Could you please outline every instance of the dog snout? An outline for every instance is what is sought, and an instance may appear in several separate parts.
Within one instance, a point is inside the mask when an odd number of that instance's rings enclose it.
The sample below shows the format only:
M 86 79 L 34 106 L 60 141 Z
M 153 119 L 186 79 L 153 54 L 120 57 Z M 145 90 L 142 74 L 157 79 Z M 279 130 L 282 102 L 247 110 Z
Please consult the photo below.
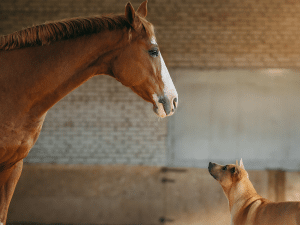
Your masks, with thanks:
M 215 165 L 215 163 L 209 162 L 208 169 L 210 172 L 211 170 Z
M 212 177 L 213 176 L 217 181 L 217 176 L 216 175 L 214 170 L 213 172 L 213 168 L 217 165 L 215 163 L 209 162 L 208 169 L 208 170 Z

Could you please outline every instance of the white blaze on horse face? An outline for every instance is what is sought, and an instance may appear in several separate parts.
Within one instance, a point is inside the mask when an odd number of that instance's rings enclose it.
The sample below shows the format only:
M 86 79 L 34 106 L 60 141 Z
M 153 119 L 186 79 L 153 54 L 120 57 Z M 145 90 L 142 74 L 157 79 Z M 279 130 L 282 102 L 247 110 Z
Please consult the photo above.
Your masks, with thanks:
M 150 41 L 152 43 L 150 44 L 157 45 L 157 43 L 155 37 L 152 37 Z
M 159 54 L 161 65 L 161 74 L 162 80 L 164 84 L 164 88 L 163 93 L 164 91 L 164 96 L 157 96 L 157 94 L 153 94 L 153 100 L 155 101 L 157 108 L 156 113 L 161 117 L 171 116 L 173 114 L 178 103 L 178 96 L 177 92 L 165 63 L 161 54 L 160 52 Z M 159 97 L 164 97 L 168 99 L 168 104 L 172 104 L 169 106 L 171 111 L 167 116 L 163 104 L 159 102 Z M 157 45 L 155 38 L 154 37 L 151 39 L 151 43 Z

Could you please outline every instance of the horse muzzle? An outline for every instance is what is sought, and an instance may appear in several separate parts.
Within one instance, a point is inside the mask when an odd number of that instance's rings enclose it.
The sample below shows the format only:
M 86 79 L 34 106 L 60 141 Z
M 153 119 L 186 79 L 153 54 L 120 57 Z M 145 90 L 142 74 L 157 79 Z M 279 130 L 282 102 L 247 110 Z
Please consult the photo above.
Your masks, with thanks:
M 160 117 L 162 118 L 173 115 L 178 105 L 178 96 L 174 95 L 175 96 L 171 96 L 163 95 L 165 96 L 156 97 L 158 96 L 154 97 L 154 99 L 155 103 L 153 107 L 154 112 Z

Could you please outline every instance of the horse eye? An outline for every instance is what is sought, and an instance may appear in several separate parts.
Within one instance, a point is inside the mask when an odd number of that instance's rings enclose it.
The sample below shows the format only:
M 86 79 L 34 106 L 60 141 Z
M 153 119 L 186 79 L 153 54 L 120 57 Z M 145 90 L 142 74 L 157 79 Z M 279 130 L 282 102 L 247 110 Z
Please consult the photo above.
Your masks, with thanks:
M 221 168 L 223 169 L 221 170 L 225 170 L 224 171 L 227 169 L 227 166 L 225 166 Z
M 148 51 L 149 55 L 153 57 L 157 57 L 159 55 L 159 51 L 158 48 L 154 48 Z

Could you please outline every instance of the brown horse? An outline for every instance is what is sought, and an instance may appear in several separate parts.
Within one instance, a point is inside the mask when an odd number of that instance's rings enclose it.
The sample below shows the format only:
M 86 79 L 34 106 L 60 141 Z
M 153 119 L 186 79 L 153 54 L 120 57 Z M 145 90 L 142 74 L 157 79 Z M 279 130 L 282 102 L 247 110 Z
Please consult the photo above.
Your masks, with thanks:
M 110 75 L 123 84 L 131 89 L 145 100 L 153 104 L 154 112 L 161 117 L 173 115 L 178 103 L 178 96 L 156 42 L 153 25 L 145 19 L 147 12 L 147 0 L 140 5 L 136 12 L 128 2 L 125 8 L 125 15 L 108 16 L 88 18 L 79 18 L 50 23 L 30 28 L 0 38 L 0 222 L 6 224 L 8 208 L 16 185 L 22 170 L 23 160 L 27 155 L 39 136 L 47 111 L 56 103 L 70 92 L 95 75 L 100 74 Z

